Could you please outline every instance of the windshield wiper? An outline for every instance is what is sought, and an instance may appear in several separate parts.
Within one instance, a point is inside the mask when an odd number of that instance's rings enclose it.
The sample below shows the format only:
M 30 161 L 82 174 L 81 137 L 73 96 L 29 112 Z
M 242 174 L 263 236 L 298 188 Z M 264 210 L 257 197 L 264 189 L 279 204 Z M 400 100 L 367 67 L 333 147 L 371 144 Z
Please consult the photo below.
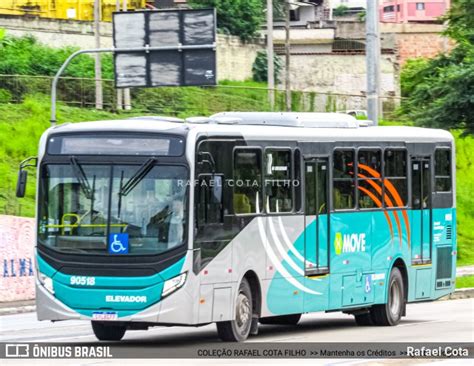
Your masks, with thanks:
M 93 191 L 90 186 L 89 182 L 82 168 L 75 157 L 74 156 L 70 158 L 71 162 L 71 165 L 73 169 L 73 171 L 80 184 L 81 188 L 83 191 L 87 199 L 92 199 L 93 197 Z
M 125 196 L 129 194 L 148 173 L 152 168 L 156 160 L 155 158 L 150 158 L 140 167 L 130 179 L 126 182 L 124 186 L 120 188 L 120 190 L 118 194 L 121 196 Z

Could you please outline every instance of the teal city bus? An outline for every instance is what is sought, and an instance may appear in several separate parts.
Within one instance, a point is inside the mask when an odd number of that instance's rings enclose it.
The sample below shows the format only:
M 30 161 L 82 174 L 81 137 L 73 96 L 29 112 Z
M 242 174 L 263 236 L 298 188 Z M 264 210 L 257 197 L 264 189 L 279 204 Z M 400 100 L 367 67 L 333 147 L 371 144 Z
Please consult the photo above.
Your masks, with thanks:
M 257 335 L 259 324 L 297 324 L 303 313 L 339 311 L 353 315 L 358 325 L 396 326 L 406 313 L 406 303 L 438 299 L 454 291 L 456 254 L 455 156 L 452 134 L 447 131 L 412 127 L 379 127 L 343 114 L 289 113 L 226 113 L 184 120 L 164 117 L 145 117 L 126 120 L 65 124 L 48 129 L 41 138 L 38 157 L 21 163 L 17 196 L 24 195 L 27 166 L 37 166 L 36 298 L 38 319 L 56 321 L 74 319 L 90 321 L 98 340 L 121 340 L 127 331 L 161 325 L 198 326 L 216 322 L 218 334 L 224 341 L 244 341 L 250 334 Z

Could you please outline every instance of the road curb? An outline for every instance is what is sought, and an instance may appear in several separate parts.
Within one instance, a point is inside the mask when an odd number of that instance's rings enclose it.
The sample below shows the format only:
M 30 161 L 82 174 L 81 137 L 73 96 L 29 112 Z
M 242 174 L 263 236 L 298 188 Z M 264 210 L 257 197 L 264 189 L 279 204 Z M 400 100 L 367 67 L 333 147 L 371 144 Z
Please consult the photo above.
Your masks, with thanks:
M 442 298 L 442 300 L 447 300 L 464 299 L 473 298 L 474 296 L 474 288 L 462 288 L 460 289 L 456 289 L 455 292 L 449 295 Z
M 12 307 L 8 307 L 0 308 L 0 316 L 6 315 L 10 315 L 23 313 L 32 312 L 36 311 L 36 306 L 34 305 L 25 305 L 27 306 Z
M 0 316 L 18 314 L 36 311 L 36 305 L 22 305 L 24 306 L 8 307 L 0 307 Z M 441 298 L 440 300 L 449 300 L 466 299 L 474 297 L 474 288 L 462 288 L 460 289 L 456 289 L 454 293 Z

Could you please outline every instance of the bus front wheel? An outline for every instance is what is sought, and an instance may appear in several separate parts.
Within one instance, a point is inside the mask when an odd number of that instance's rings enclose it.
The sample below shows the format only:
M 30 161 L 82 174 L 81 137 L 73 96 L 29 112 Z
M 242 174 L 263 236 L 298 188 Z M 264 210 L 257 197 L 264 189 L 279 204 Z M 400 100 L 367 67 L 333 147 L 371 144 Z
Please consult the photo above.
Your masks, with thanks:
M 118 341 L 122 339 L 125 333 L 127 328 L 123 325 L 119 325 L 111 323 L 104 323 L 91 321 L 93 331 L 97 339 L 103 341 Z
M 253 311 L 252 298 L 252 294 L 250 286 L 246 278 L 243 279 L 240 285 L 235 305 L 235 320 L 220 322 L 216 323 L 218 335 L 223 341 L 230 342 L 241 342 L 246 340 L 250 334 L 252 322 Z
M 404 284 L 401 272 L 397 267 L 394 267 L 391 272 L 388 285 L 388 291 L 387 302 L 386 304 L 374 305 L 371 310 L 371 318 L 375 325 L 386 326 L 392 326 L 396 325 L 400 322 L 405 304 Z

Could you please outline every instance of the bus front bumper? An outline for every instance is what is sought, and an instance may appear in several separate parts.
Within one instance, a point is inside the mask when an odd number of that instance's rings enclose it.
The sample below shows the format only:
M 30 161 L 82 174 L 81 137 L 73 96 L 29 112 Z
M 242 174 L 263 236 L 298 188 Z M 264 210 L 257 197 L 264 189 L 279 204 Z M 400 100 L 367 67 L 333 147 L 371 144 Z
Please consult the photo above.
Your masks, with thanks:
M 159 323 L 166 324 L 176 324 L 191 325 L 196 323 L 195 311 L 190 311 L 189 305 L 193 303 L 192 297 L 185 286 L 169 296 L 162 299 L 158 302 L 141 311 L 128 315 L 121 316 L 119 311 L 119 317 L 116 321 L 133 322 Z M 69 320 L 93 320 L 92 316 L 81 314 L 79 309 L 77 310 L 71 308 L 61 302 L 52 294 L 37 280 L 36 283 L 36 305 L 37 319 L 41 321 L 44 320 L 56 321 Z

